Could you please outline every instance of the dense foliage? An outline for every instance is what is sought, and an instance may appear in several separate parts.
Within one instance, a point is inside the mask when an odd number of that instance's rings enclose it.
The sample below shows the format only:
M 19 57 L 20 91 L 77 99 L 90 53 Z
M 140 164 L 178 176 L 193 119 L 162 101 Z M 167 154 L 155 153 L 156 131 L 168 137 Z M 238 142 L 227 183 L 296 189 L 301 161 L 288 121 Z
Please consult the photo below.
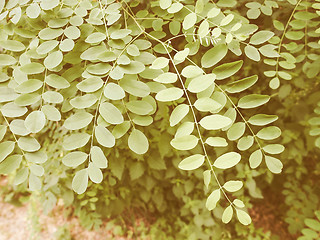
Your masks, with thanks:
M 241 0 L 198 1 L 154 0 L 96 0 L 0 0 L 0 95 L 2 122 L 0 129 L 0 173 L 9 176 L 8 200 L 18 194 L 36 196 L 42 200 L 44 212 L 49 213 L 61 198 L 65 207 L 71 206 L 83 225 L 89 228 L 100 226 L 103 218 L 110 218 L 129 211 L 147 213 L 154 225 L 148 235 L 155 239 L 222 239 L 270 239 L 270 233 L 264 233 L 250 225 L 252 221 L 247 209 L 253 208 L 257 200 L 271 194 L 279 195 L 282 220 L 287 223 L 290 234 L 304 234 L 298 239 L 314 239 L 319 229 L 319 189 L 315 184 L 320 171 L 317 155 L 320 147 L 320 96 L 319 91 L 320 1 L 296 0 L 259 1 Z

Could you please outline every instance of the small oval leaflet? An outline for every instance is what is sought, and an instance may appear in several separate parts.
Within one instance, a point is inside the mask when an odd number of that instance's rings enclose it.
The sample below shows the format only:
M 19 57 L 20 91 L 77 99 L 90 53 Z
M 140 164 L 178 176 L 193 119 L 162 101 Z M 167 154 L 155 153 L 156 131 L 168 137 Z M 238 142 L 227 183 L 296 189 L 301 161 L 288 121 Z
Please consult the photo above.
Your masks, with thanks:
M 95 183 L 101 183 L 103 179 L 103 175 L 100 169 L 96 166 L 95 165 L 94 163 L 90 162 L 88 168 L 88 174 L 91 181 Z
M 262 105 L 266 103 L 270 100 L 270 97 L 267 95 L 254 94 L 250 94 L 243 97 L 239 100 L 238 105 L 239 108 L 248 109 L 257 107 Z
M 184 93 L 182 89 L 176 87 L 172 87 L 170 88 L 164 89 L 157 93 L 155 97 L 157 101 L 165 102 L 174 101 L 180 99 L 183 95 Z
M 190 150 L 194 148 L 198 143 L 198 139 L 199 140 L 196 136 L 192 135 L 185 135 L 187 136 L 183 136 L 176 138 L 172 139 L 170 143 L 175 149 L 180 150 Z
M 213 66 L 223 59 L 226 55 L 228 51 L 228 47 L 224 44 L 220 44 L 212 48 L 205 53 L 201 59 L 201 63 L 202 67 L 207 68 L 209 68 Z
M 227 169 L 232 167 L 239 163 L 241 159 L 241 155 L 238 153 L 234 152 L 230 152 L 222 155 L 216 159 L 213 165 L 214 166 L 220 169 Z
M 95 127 L 95 136 L 99 144 L 100 144 L 105 147 L 110 148 L 114 146 L 115 144 L 115 139 L 111 132 L 106 128 L 101 125 L 99 125 Z
M 136 153 L 140 155 L 144 154 L 148 151 L 149 145 L 148 139 L 147 138 L 144 134 L 144 133 L 137 129 L 133 129 L 128 138 L 128 145 L 131 150 Z
M 100 106 L 99 108 L 99 112 L 104 119 L 106 121 L 111 124 L 121 124 L 124 120 L 124 119 L 121 113 L 117 107 L 116 107 L 111 103 L 107 102 L 103 102 Z
M 208 74 L 200 76 L 199 76 L 191 80 L 187 88 L 190 92 L 194 93 L 198 93 L 203 91 L 207 89 L 210 85 L 214 84 L 214 82 L 216 75 L 214 74 Z
M 251 223 L 251 219 L 249 215 L 250 214 L 248 214 L 244 211 L 236 208 L 236 212 L 239 222 L 244 225 L 249 225 Z
M 282 162 L 278 159 L 270 156 L 265 156 L 265 158 L 266 164 L 269 170 L 273 173 L 277 174 L 281 173 L 283 166 Z
M 233 214 L 233 209 L 231 205 L 229 205 L 224 211 L 222 215 L 222 222 L 226 224 L 230 222 L 232 218 Z
M 69 130 L 76 130 L 81 129 L 89 125 L 91 122 L 93 118 L 93 115 L 87 112 L 76 112 L 76 113 L 72 115 L 68 118 L 65 121 L 63 126 Z
M 232 123 L 232 120 L 230 118 L 217 114 L 213 115 L 206 116 L 200 120 L 199 124 L 204 128 L 207 130 L 216 130 L 221 129 L 227 126 Z
M 33 111 L 26 117 L 25 122 L 25 126 L 30 132 L 35 133 L 36 133 L 42 130 L 45 125 L 46 121 L 46 119 L 45 114 L 41 111 Z
M 186 104 L 181 104 L 177 106 L 172 112 L 169 119 L 170 125 L 172 127 L 176 125 L 189 113 L 189 109 L 190 109 L 188 105 Z
M 227 190 L 229 192 L 235 192 L 241 189 L 243 185 L 243 182 L 238 180 L 231 180 L 227 182 L 223 185 L 223 188 Z
M 72 183 L 72 188 L 77 194 L 81 194 L 85 192 L 87 188 L 88 184 L 88 173 L 87 169 L 83 169 L 79 171 L 78 171 L 73 178 Z
M 272 140 L 278 138 L 281 134 L 281 129 L 278 127 L 274 126 L 270 126 L 262 129 L 256 134 L 257 137 L 264 140 Z
M 216 205 L 220 199 L 221 195 L 221 193 L 220 189 L 217 189 L 213 191 L 208 197 L 206 201 L 206 207 L 209 211 L 213 210 L 216 206 Z
M 108 161 L 105 155 L 100 147 L 96 146 L 92 146 L 91 150 L 90 151 L 91 160 L 94 162 L 95 166 L 99 167 L 100 168 L 107 168 L 108 164 Z
M 75 168 L 79 166 L 80 165 L 85 162 L 88 156 L 89 155 L 85 153 L 80 151 L 74 151 L 76 152 L 71 152 L 67 154 L 67 155 L 62 158 L 62 163 L 66 166 Z
M 183 170 L 194 170 L 202 166 L 205 160 L 205 157 L 203 155 L 199 154 L 195 154 L 195 155 L 190 156 L 186 158 L 179 163 L 178 167 Z
M 117 84 L 113 83 L 109 83 L 105 86 L 104 93 L 105 97 L 106 97 L 112 100 L 119 100 L 124 98 L 125 97 L 125 93 L 123 89 Z
M 255 151 L 250 155 L 249 160 L 250 167 L 254 169 L 255 168 L 259 166 L 261 164 L 263 156 L 262 151 L 259 149 Z

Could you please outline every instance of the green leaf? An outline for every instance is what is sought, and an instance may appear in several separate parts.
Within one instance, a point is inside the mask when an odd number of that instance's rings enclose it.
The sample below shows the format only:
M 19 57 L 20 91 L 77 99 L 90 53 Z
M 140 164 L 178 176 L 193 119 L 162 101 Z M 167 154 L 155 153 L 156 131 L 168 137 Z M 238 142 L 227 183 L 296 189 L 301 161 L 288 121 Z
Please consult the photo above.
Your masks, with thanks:
M 15 89 L 16 92 L 21 93 L 29 93 L 34 92 L 41 88 L 43 84 L 43 82 L 39 80 L 35 79 L 29 79 L 29 80 L 22 83 L 18 86 Z
M 111 124 L 121 124 L 124 120 L 124 119 L 121 113 L 117 107 L 116 107 L 111 103 L 107 102 L 103 102 L 100 106 L 99 108 L 99 112 L 104 119 L 106 121 Z
M 95 127 L 95 136 L 99 144 L 100 144 L 105 147 L 110 148 L 112 148 L 115 144 L 115 139 L 111 132 L 106 128 L 101 125 L 99 125 Z
M 53 121 L 60 121 L 61 119 L 61 115 L 58 109 L 51 105 L 44 105 L 41 109 L 41 110 L 45 115 L 48 120 Z
M 232 123 L 232 120 L 230 118 L 217 114 L 213 115 L 206 116 L 200 120 L 199 124 L 204 128 L 207 130 L 216 130 L 221 129 L 227 126 Z
M 225 79 L 229 77 L 234 75 L 235 73 L 239 71 L 243 64 L 243 61 L 241 60 L 229 63 L 227 63 L 223 64 L 213 69 L 212 73 L 216 75 L 216 80 L 220 80 Z
M 22 155 L 14 154 L 16 155 L 12 155 L 7 158 L 2 162 L 0 164 L 0 174 L 9 174 L 16 170 L 20 166 L 22 159 Z
M 141 131 L 137 129 L 133 129 L 129 136 L 128 141 L 128 145 L 131 150 L 137 154 L 141 155 L 146 153 L 147 152 L 149 147 L 149 143 L 147 137 Z
M 180 150 L 190 150 L 194 148 L 198 143 L 198 139 L 199 140 L 196 136 L 192 135 L 185 135 L 187 136 L 183 136 L 172 139 L 170 143 L 175 149 Z
M 19 147 L 20 148 L 25 151 L 30 152 L 34 152 L 39 150 L 41 146 L 40 145 L 38 141 L 35 138 L 31 137 L 20 137 L 17 142 Z
M 41 9 L 37 3 L 33 3 L 29 5 L 26 9 L 26 13 L 29 18 L 35 19 L 40 15 L 41 11 Z
M 184 93 L 182 89 L 176 87 L 172 87 L 170 88 L 164 89 L 157 93 L 155 97 L 157 101 L 164 102 L 174 101 L 180 99 L 183 95 Z
M 91 34 L 85 39 L 85 42 L 92 44 L 96 44 L 101 42 L 102 41 L 106 39 L 106 34 L 104 33 L 99 32 L 95 32 Z
M 231 205 L 229 205 L 224 211 L 222 215 L 222 222 L 226 224 L 230 222 L 232 218 L 233 214 L 233 209 Z
M 45 41 L 39 45 L 39 46 L 36 50 L 37 53 L 41 55 L 44 54 L 46 54 L 53 50 L 59 43 L 57 40 L 52 40 L 48 41 Z
M 200 68 L 198 66 L 190 65 L 185 67 L 184 67 L 181 73 L 184 77 L 189 78 L 193 78 L 198 76 L 204 74 L 204 71 Z
M 272 140 L 278 138 L 281 134 L 281 129 L 275 126 L 269 126 L 271 127 L 266 127 L 260 130 L 256 135 L 259 138 L 265 140 Z
M 40 178 L 32 173 L 30 173 L 29 178 L 29 188 L 31 191 L 35 191 L 40 190 L 42 186 L 42 182 L 41 182 Z
M 149 86 L 144 83 L 140 81 L 129 79 L 124 78 L 119 82 L 121 87 L 127 92 L 132 95 L 139 97 L 145 97 L 149 95 L 150 94 L 150 90 Z
M 229 86 L 226 90 L 227 92 L 232 93 L 238 93 L 243 91 L 254 85 L 257 81 L 258 80 L 258 76 L 257 75 L 253 75 L 253 76 L 248 77 L 231 83 L 227 85 Z
M 213 210 L 216 206 L 216 205 L 220 199 L 221 195 L 221 193 L 220 189 L 217 189 L 213 191 L 208 197 L 206 201 L 206 207 L 209 211 Z
M 270 156 L 265 156 L 265 158 L 266 164 L 269 170 L 273 173 L 277 174 L 281 173 L 283 166 L 282 162 L 278 159 Z
M 236 208 L 236 211 L 237 217 L 240 223 L 244 225 L 249 225 L 251 222 L 251 217 L 244 211 Z
M 45 125 L 46 121 L 46 119 L 44 113 L 41 111 L 33 111 L 26 117 L 25 121 L 25 125 L 28 130 L 33 133 L 36 133 L 42 130 Z
M 203 155 L 199 154 L 195 154 L 195 155 L 190 156 L 186 158 L 179 163 L 178 167 L 183 170 L 194 170 L 202 166 L 205 160 L 205 157 Z
M 269 101 L 270 99 L 271 98 L 267 95 L 254 94 L 250 94 L 243 97 L 239 100 L 238 105 L 239 108 L 248 109 L 257 107 L 263 105 Z
M 220 137 L 210 137 L 206 139 L 205 143 L 211 146 L 216 147 L 225 147 L 229 144 L 227 142 L 224 138 Z
M 278 154 L 282 153 L 285 149 L 285 147 L 283 145 L 279 144 L 270 144 L 265 146 L 264 145 L 263 149 L 266 153 L 273 154 Z
M 48 159 L 48 158 L 47 154 L 43 151 L 36 151 L 38 152 L 29 153 L 25 153 L 25 155 L 24 155 L 27 160 L 28 161 L 33 163 L 40 164 L 45 163 Z
M 259 51 L 254 47 L 250 45 L 247 45 L 244 49 L 245 53 L 247 57 L 254 61 L 258 61 L 256 62 L 260 61 L 261 58 L 260 55 Z
M 261 164 L 263 156 L 262 151 L 259 149 L 255 151 L 250 155 L 249 160 L 250 167 L 254 169 L 258 167 Z
M 191 80 L 187 88 L 190 92 L 194 93 L 198 93 L 207 89 L 210 85 L 214 84 L 214 81 L 216 77 L 215 74 L 207 74 L 205 75 L 199 76 Z
M 88 142 L 91 136 L 89 134 L 85 133 L 75 133 L 65 137 L 62 145 L 65 150 L 69 150 L 70 151 L 75 149 L 80 148 L 86 145 Z
M 65 166 L 70 167 L 76 168 L 77 167 L 83 163 L 85 162 L 88 157 L 88 154 L 85 153 L 80 151 L 74 151 L 69 153 L 65 156 L 62 158 L 62 162 Z
M 126 134 L 129 129 L 131 125 L 129 121 L 124 121 L 124 122 L 120 124 L 115 126 L 113 129 L 112 133 L 115 138 L 117 139 L 121 138 L 124 134 Z
M 56 67 L 61 63 L 63 59 L 63 55 L 61 51 L 56 51 L 51 53 L 45 58 L 44 62 L 44 66 L 48 69 L 52 69 Z
M 94 92 L 100 89 L 103 85 L 103 80 L 99 77 L 91 77 L 82 81 L 76 85 L 79 90 L 83 92 Z
M 205 170 L 203 173 L 204 183 L 206 187 L 206 189 L 208 189 L 211 179 L 211 170 Z
M 104 96 L 109 99 L 114 100 L 119 100 L 124 98 L 125 97 L 125 93 L 123 89 L 117 84 L 113 83 L 108 83 L 105 88 L 104 91 Z
M 221 169 L 227 169 L 232 167 L 236 165 L 240 162 L 241 158 L 241 156 L 239 153 L 233 152 L 228 152 L 218 157 L 215 161 L 213 165 L 213 166 L 218 168 Z
M 254 137 L 252 136 L 245 136 L 243 137 L 238 140 L 237 147 L 240 151 L 244 151 L 247 150 L 253 145 L 254 141 Z
M 47 28 L 45 28 L 40 31 L 38 37 L 39 35 L 40 39 L 45 40 L 51 40 L 56 38 L 60 36 L 61 34 L 62 36 L 63 30 L 61 28 L 55 29 Z
M 0 54 L 0 66 L 7 66 L 15 64 L 17 61 L 13 56 L 6 54 Z
M 34 174 L 34 175 L 39 177 L 43 176 L 44 172 L 44 168 L 40 165 L 36 164 L 32 164 L 29 166 L 30 172 L 30 173 Z
M 173 83 L 177 81 L 178 77 L 177 78 L 177 74 L 169 72 L 165 73 L 163 73 L 161 74 L 157 77 L 153 79 L 154 81 L 167 84 L 169 83 Z
M 108 161 L 105 155 L 100 147 L 96 146 L 92 146 L 90 153 L 91 159 L 95 166 L 99 167 L 100 168 L 107 168 L 108 166 Z
M 153 61 L 151 67 L 149 68 L 154 69 L 160 69 L 164 68 L 169 65 L 169 59 L 162 57 L 158 57 L 160 58 L 157 58 Z
M 190 109 L 188 105 L 186 104 L 181 104 L 177 106 L 172 112 L 169 119 L 170 125 L 172 127 L 176 125 L 189 113 L 189 109 Z
M 194 26 L 197 20 L 197 18 L 196 14 L 192 12 L 193 13 L 190 13 L 185 17 L 183 21 L 183 25 L 182 25 L 184 30 L 187 30 Z
M 200 97 L 202 98 L 198 98 L 194 104 L 194 107 L 198 110 L 204 112 L 214 112 L 221 108 L 223 106 L 218 102 L 216 101 L 211 98 L 207 97 Z
M 278 116 L 274 115 L 258 114 L 253 116 L 247 121 L 250 123 L 250 124 L 258 126 L 264 126 L 269 124 L 277 120 L 278 118 Z
M 130 101 L 127 103 L 126 104 L 127 109 L 133 113 L 140 115 L 147 115 L 153 111 L 153 107 L 149 102 L 142 100 L 132 100 L 134 101 Z
M 244 122 L 238 122 L 234 124 L 229 128 L 229 130 L 227 132 L 227 136 L 230 141 L 234 141 L 238 139 L 244 134 L 246 126 Z
M 274 36 L 274 33 L 270 31 L 264 30 L 262 31 L 260 31 L 256 33 L 250 38 L 250 42 L 249 43 L 254 45 L 258 45 L 263 43 L 267 41 Z
M 61 103 L 63 102 L 63 98 L 62 94 L 58 93 L 60 92 L 52 91 L 46 91 L 46 92 L 42 94 L 42 96 L 43 100 L 49 103 L 53 103 L 58 104 L 56 103 Z
M 63 125 L 66 129 L 71 130 L 78 130 L 84 128 L 90 124 L 93 118 L 93 115 L 87 112 L 76 112 L 76 113 L 72 115 L 66 119 Z
M 87 169 L 83 169 L 78 171 L 77 171 L 72 181 L 72 188 L 77 194 L 81 194 L 85 192 L 87 188 L 88 184 L 88 171 Z
M 235 181 L 232 180 L 227 182 L 223 185 L 223 188 L 227 190 L 229 192 L 235 192 L 239 190 L 243 187 L 243 182 L 241 181 L 237 181 L 239 180 Z
M 103 175 L 100 169 L 96 166 L 95 165 L 94 163 L 90 162 L 88 168 L 88 174 L 91 181 L 95 183 L 101 183 L 103 179 Z
M 162 9 L 166 9 L 170 7 L 172 4 L 172 0 L 160 0 L 159 2 L 160 6 Z
M 7 40 L 3 41 L 0 41 L 0 47 L 1 47 L 7 50 L 15 52 L 19 52 L 25 50 L 25 48 L 24 44 L 18 41 L 14 40 Z
M 45 81 L 48 85 L 57 89 L 62 89 L 70 87 L 70 83 L 64 78 L 56 74 L 49 74 L 45 79 Z
M 13 151 L 15 146 L 15 142 L 10 141 L 7 141 L 0 143 L 0 162 L 1 162 Z
M 24 116 L 23 115 L 28 111 L 26 107 L 22 107 L 18 106 L 13 102 L 9 102 L 1 107 L 1 111 L 3 116 L 12 118 Z
M 45 68 L 41 63 L 37 63 L 33 62 L 32 63 L 28 63 L 20 67 L 20 70 L 25 73 L 28 74 L 37 74 L 42 73 L 45 69 Z
M 209 68 L 215 65 L 216 64 L 225 57 L 228 51 L 228 47 L 226 45 L 222 44 L 221 44 L 214 47 L 209 50 L 203 55 L 201 59 L 201 63 L 202 67 L 207 68 Z

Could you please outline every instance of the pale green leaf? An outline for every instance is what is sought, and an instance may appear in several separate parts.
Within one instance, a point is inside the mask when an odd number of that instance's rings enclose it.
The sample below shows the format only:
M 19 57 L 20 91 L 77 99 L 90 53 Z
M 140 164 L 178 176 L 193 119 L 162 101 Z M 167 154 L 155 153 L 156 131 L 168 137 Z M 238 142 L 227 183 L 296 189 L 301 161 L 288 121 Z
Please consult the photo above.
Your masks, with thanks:
M 232 120 L 230 118 L 217 114 L 213 115 L 210 115 L 205 117 L 200 120 L 199 124 L 204 128 L 207 130 L 216 130 L 221 129 L 227 126 L 232 123 Z
M 269 101 L 270 99 L 271 98 L 267 95 L 253 94 L 249 94 L 251 95 L 247 95 L 241 98 L 238 103 L 238 107 L 245 109 L 254 108 L 263 105 Z
M 190 150 L 194 148 L 198 143 L 198 139 L 199 140 L 196 136 L 192 135 L 185 135 L 187 136 L 183 136 L 172 139 L 170 143 L 175 149 L 180 150 Z
M 88 184 L 88 173 L 87 169 L 83 169 L 76 172 L 76 173 L 72 181 L 72 188 L 77 194 L 81 194 L 85 192 L 87 188 Z
M 213 210 L 216 206 L 218 202 L 219 201 L 221 196 L 221 192 L 220 189 L 217 189 L 213 191 L 208 197 L 206 201 L 206 207 L 209 211 Z
M 224 211 L 222 215 L 222 222 L 226 224 L 230 222 L 232 218 L 233 214 L 233 209 L 231 205 L 229 205 Z
M 259 149 L 255 151 L 250 155 L 249 160 L 250 167 L 254 169 L 255 168 L 256 168 L 261 164 L 263 156 L 262 151 Z
M 124 120 L 124 119 L 121 113 L 117 107 L 116 107 L 111 103 L 107 102 L 103 102 L 100 106 L 99 108 L 99 112 L 104 119 L 106 121 L 111 124 L 121 124 Z
M 281 173 L 283 166 L 282 162 L 278 159 L 270 156 L 265 156 L 265 158 L 266 164 L 269 170 L 273 173 L 277 174 Z
M 236 212 L 239 222 L 244 225 L 249 225 L 251 222 L 252 221 L 250 216 L 244 211 L 236 208 Z
M 80 151 L 74 151 L 69 153 L 62 158 L 62 162 L 65 166 L 70 167 L 76 168 L 77 167 L 83 163 L 85 162 L 88 157 L 88 154 L 85 153 Z
M 188 105 L 184 104 L 181 104 L 177 106 L 172 112 L 169 119 L 170 125 L 172 127 L 176 125 L 189 113 L 189 109 L 190 109 Z
M 144 154 L 148 151 L 149 147 L 149 143 L 147 138 L 144 134 L 144 133 L 137 129 L 133 129 L 128 138 L 128 145 L 131 150 L 136 153 L 140 155 Z
M 240 162 L 241 158 L 241 156 L 239 153 L 233 152 L 228 152 L 218 157 L 215 161 L 213 165 L 213 166 L 218 168 L 221 169 L 227 169 L 232 167 L 236 165 Z
M 95 127 L 95 136 L 99 144 L 100 144 L 105 147 L 110 148 L 112 148 L 115 144 L 115 139 L 111 132 L 106 128 L 101 125 L 99 125 Z
M 94 166 L 96 166 L 100 168 L 107 168 L 108 166 L 108 161 L 104 153 L 100 147 L 96 146 L 92 146 L 91 151 L 90 149 L 90 154 L 92 162 L 96 165 Z
M 205 160 L 205 156 L 204 156 L 200 154 L 197 154 L 190 156 L 184 159 L 179 163 L 178 167 L 183 170 L 194 170 L 202 166 Z
M 184 93 L 182 89 L 176 87 L 172 87 L 170 88 L 164 89 L 157 93 L 155 97 L 157 101 L 164 102 L 174 101 L 180 99 L 183 95 Z
M 238 180 L 234 181 L 235 180 L 233 180 L 226 182 L 223 186 L 223 188 L 227 190 L 229 192 L 235 192 L 239 190 L 243 187 L 243 182 Z
M 64 123 L 63 126 L 69 130 L 78 130 L 84 128 L 90 124 L 93 118 L 93 115 L 87 112 L 76 112 L 76 113 L 67 118 Z
M 42 130 L 45 125 L 46 121 L 46 119 L 45 114 L 41 111 L 33 111 L 26 117 L 25 122 L 25 126 L 30 132 L 35 133 L 36 133 Z
M 228 51 L 228 47 L 226 45 L 222 44 L 221 44 L 214 47 L 209 50 L 203 55 L 201 59 L 201 63 L 202 67 L 207 68 L 209 68 L 213 66 L 223 59 L 226 55 Z
M 101 183 L 103 179 L 103 175 L 100 169 L 96 166 L 95 165 L 94 163 L 90 162 L 88 168 L 88 174 L 91 181 L 95 183 Z

